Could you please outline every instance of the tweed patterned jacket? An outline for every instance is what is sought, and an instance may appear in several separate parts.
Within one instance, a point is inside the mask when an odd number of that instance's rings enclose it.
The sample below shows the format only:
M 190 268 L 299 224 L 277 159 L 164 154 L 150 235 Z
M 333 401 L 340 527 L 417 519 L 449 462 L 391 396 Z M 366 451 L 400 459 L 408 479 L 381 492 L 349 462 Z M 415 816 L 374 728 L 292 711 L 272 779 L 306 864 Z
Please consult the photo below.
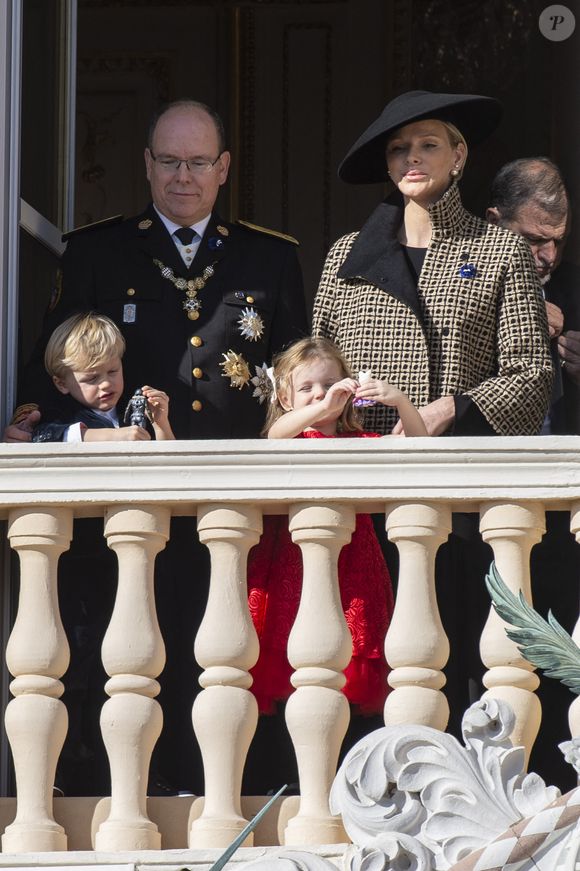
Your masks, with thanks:
M 455 183 L 431 209 L 432 237 L 416 287 L 396 235 L 403 219 L 401 199 L 382 202 L 359 233 L 348 234 L 337 241 L 328 254 L 314 305 L 313 333 L 336 341 L 355 372 L 370 369 L 376 378 L 385 379 L 404 391 L 419 408 L 445 395 L 464 396 L 463 406 L 475 405 L 497 435 L 537 434 L 547 412 L 553 375 L 544 302 L 528 243 L 520 236 L 476 218 L 464 209 Z M 364 410 L 364 428 L 388 434 L 397 420 L 396 410 L 377 405 Z

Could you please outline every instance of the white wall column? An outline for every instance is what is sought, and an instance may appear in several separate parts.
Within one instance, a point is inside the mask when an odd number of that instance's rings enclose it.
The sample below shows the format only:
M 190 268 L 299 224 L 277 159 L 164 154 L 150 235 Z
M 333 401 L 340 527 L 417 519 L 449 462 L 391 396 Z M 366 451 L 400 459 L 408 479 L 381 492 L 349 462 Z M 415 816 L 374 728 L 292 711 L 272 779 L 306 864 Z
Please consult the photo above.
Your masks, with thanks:
M 111 768 L 111 802 L 109 816 L 100 826 L 95 838 L 95 849 L 103 851 L 161 849 L 161 838 L 156 825 L 147 817 L 146 796 L 149 767 L 152 751 L 161 732 L 163 720 L 161 708 L 155 697 L 161 689 L 156 679 L 165 664 L 165 650 L 156 616 L 154 592 L 154 568 L 156 555 L 164 547 L 169 535 L 170 511 L 166 506 L 145 506 L 140 507 L 118 506 L 107 510 L 105 517 L 105 535 L 109 545 L 117 554 L 119 570 L 118 588 L 113 613 L 102 646 L 103 665 L 110 678 L 105 688 L 109 696 L 101 711 L 101 728 Z
M 515 643 L 508 638 L 505 631 L 506 625 L 492 607 L 481 637 L 480 650 L 482 660 L 488 669 L 482 680 L 488 691 L 483 696 L 501 698 L 510 704 L 516 716 L 516 724 L 511 737 L 514 745 L 524 745 L 528 757 L 536 737 L 541 719 L 541 704 L 534 691 L 539 686 L 539 679 L 530 663 L 521 656 Z M 480 529 L 484 540 L 492 546 L 496 566 L 502 578 L 511 591 L 516 594 L 521 590 L 531 604 L 530 553 L 533 545 L 540 541 L 545 531 L 544 511 L 541 503 L 520 503 L 494 502 L 482 507 L 480 513 Z
M 449 643 L 441 622 L 436 596 L 434 568 L 437 550 L 451 532 L 451 514 L 448 504 L 410 503 L 387 506 L 386 523 L 389 539 L 397 544 L 400 559 L 398 587 L 394 613 L 386 636 L 385 655 L 392 670 L 388 679 L 393 690 L 387 697 L 384 710 L 385 722 L 389 724 L 411 723 L 428 725 L 445 731 L 449 716 L 449 704 L 441 690 L 446 681 L 442 670 L 449 656 Z
M 199 680 L 203 690 L 195 699 L 192 714 L 193 724 L 203 758 L 205 785 L 205 800 L 203 814 L 191 824 L 189 848 L 226 847 L 248 823 L 242 815 L 240 798 L 243 770 L 249 746 L 256 729 L 258 717 L 257 701 L 249 689 L 252 683 L 249 671 L 257 661 L 259 649 L 257 636 L 249 613 L 247 597 L 247 556 L 250 548 L 258 542 L 262 531 L 261 511 L 258 506 L 238 505 L 231 507 L 213 504 L 202 506 L 198 511 L 198 531 L 200 540 L 208 546 L 211 556 L 211 580 L 206 611 L 195 641 L 196 660 L 205 669 Z M 245 845 L 251 846 L 254 838 L 250 835 Z
M 6 650 L 6 660 L 9 671 L 15 676 L 10 689 L 15 697 L 8 705 L 5 715 L 5 727 L 13 753 L 17 791 L 17 813 L 14 822 L 7 827 L 2 839 L 2 851 L 15 853 L 66 850 L 67 838 L 63 828 L 55 822 L 52 809 L 52 795 L 57 761 L 66 736 L 68 721 L 66 709 L 60 698 L 64 690 L 61 678 L 69 665 L 69 648 L 60 617 L 57 590 L 57 569 L 59 556 L 69 547 L 72 534 L 72 510 L 63 508 L 41 509 L 16 509 L 9 513 L 8 534 L 11 546 L 19 553 L 21 571 L 18 613 Z
M 341 842 L 346 838 L 340 818 L 330 815 L 329 792 L 336 770 L 340 747 L 349 724 L 349 708 L 347 700 L 341 690 L 345 683 L 343 672 L 352 656 L 352 642 L 342 609 L 337 570 L 338 557 L 342 548 L 350 539 L 355 527 L 355 512 L 352 506 L 332 504 L 318 505 L 293 505 L 289 515 L 289 526 L 293 539 L 301 548 L 303 560 L 303 585 L 298 613 L 289 637 L 287 658 L 296 670 L 291 679 L 296 689 L 286 704 L 286 720 L 297 758 L 301 794 L 299 813 L 289 820 L 285 833 L 286 845 L 333 843 Z

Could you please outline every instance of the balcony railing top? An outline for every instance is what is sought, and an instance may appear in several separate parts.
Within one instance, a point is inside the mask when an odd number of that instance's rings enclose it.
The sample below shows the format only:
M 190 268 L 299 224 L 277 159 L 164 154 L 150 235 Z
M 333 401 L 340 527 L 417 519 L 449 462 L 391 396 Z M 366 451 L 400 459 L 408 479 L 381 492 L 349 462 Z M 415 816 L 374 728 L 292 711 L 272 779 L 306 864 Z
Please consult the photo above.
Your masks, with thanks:
M 170 504 L 174 513 L 191 514 L 200 502 L 259 502 L 271 513 L 284 512 L 290 502 L 315 500 L 356 502 L 360 511 L 384 510 L 384 501 L 403 500 L 447 501 L 454 510 L 476 510 L 483 500 L 543 501 L 552 510 L 569 508 L 571 502 L 580 499 L 580 437 L 500 437 L 492 438 L 439 438 L 307 441 L 227 440 L 102 444 L 0 445 L 0 517 L 10 508 L 37 505 L 70 505 L 82 513 L 102 514 L 105 506 L 129 501 Z

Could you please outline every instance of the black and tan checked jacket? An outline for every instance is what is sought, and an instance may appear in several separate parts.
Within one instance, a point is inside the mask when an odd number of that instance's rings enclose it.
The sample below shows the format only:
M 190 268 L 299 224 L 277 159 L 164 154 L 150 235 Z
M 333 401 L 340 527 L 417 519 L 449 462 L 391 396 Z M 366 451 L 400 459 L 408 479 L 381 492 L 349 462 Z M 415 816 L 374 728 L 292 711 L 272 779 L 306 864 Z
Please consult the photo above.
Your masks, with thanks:
M 402 220 L 402 200 L 387 200 L 377 208 L 360 232 L 339 238 L 328 254 L 314 305 L 313 333 L 333 339 L 340 346 L 355 373 L 370 369 L 375 377 L 388 380 L 406 393 L 419 408 L 444 395 L 465 396 L 464 406 L 474 404 L 497 435 L 537 434 L 547 412 L 552 375 L 544 301 L 528 243 L 520 236 L 476 218 L 464 209 L 455 183 L 431 209 L 432 237 L 416 286 L 396 234 Z M 388 434 L 397 419 L 396 410 L 379 406 L 364 410 L 364 428 Z

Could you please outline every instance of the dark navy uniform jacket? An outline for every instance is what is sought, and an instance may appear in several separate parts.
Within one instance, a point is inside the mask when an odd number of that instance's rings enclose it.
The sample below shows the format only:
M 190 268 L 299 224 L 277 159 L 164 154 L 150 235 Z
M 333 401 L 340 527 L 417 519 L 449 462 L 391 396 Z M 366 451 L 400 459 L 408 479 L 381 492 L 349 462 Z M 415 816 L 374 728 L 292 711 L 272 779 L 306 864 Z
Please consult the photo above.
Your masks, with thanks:
M 66 431 L 73 423 L 81 423 L 92 429 L 115 428 L 113 422 L 110 418 L 91 409 L 74 400 L 70 395 L 65 395 L 55 409 L 50 409 L 34 429 L 32 435 L 32 442 L 62 442 Z
M 271 362 L 272 355 L 306 333 L 307 326 L 302 278 L 295 243 L 239 224 L 230 224 L 213 213 L 190 269 L 185 266 L 176 246 L 151 205 L 143 214 L 111 226 L 74 232 L 63 258 L 63 291 L 46 320 L 44 333 L 35 354 L 37 364 L 29 369 L 18 395 L 21 402 L 43 403 L 39 371 L 45 344 L 53 328 L 74 312 L 95 310 L 110 317 L 120 328 L 128 345 L 124 357 L 125 396 L 119 405 L 120 415 L 135 389 L 146 384 L 165 391 L 170 397 L 170 421 L 177 438 L 258 437 L 265 417 L 265 404 L 253 397 L 254 385 L 235 388 L 220 366 L 228 350 L 242 355 L 254 377 L 258 366 Z M 206 266 L 213 265 L 214 272 L 198 295 L 201 305 L 198 320 L 190 320 L 182 305 L 186 294 L 163 276 L 155 258 L 173 270 L 175 276 L 190 279 L 200 276 Z M 252 308 L 264 322 L 263 334 L 255 341 L 242 335 L 239 323 L 243 310 Z

